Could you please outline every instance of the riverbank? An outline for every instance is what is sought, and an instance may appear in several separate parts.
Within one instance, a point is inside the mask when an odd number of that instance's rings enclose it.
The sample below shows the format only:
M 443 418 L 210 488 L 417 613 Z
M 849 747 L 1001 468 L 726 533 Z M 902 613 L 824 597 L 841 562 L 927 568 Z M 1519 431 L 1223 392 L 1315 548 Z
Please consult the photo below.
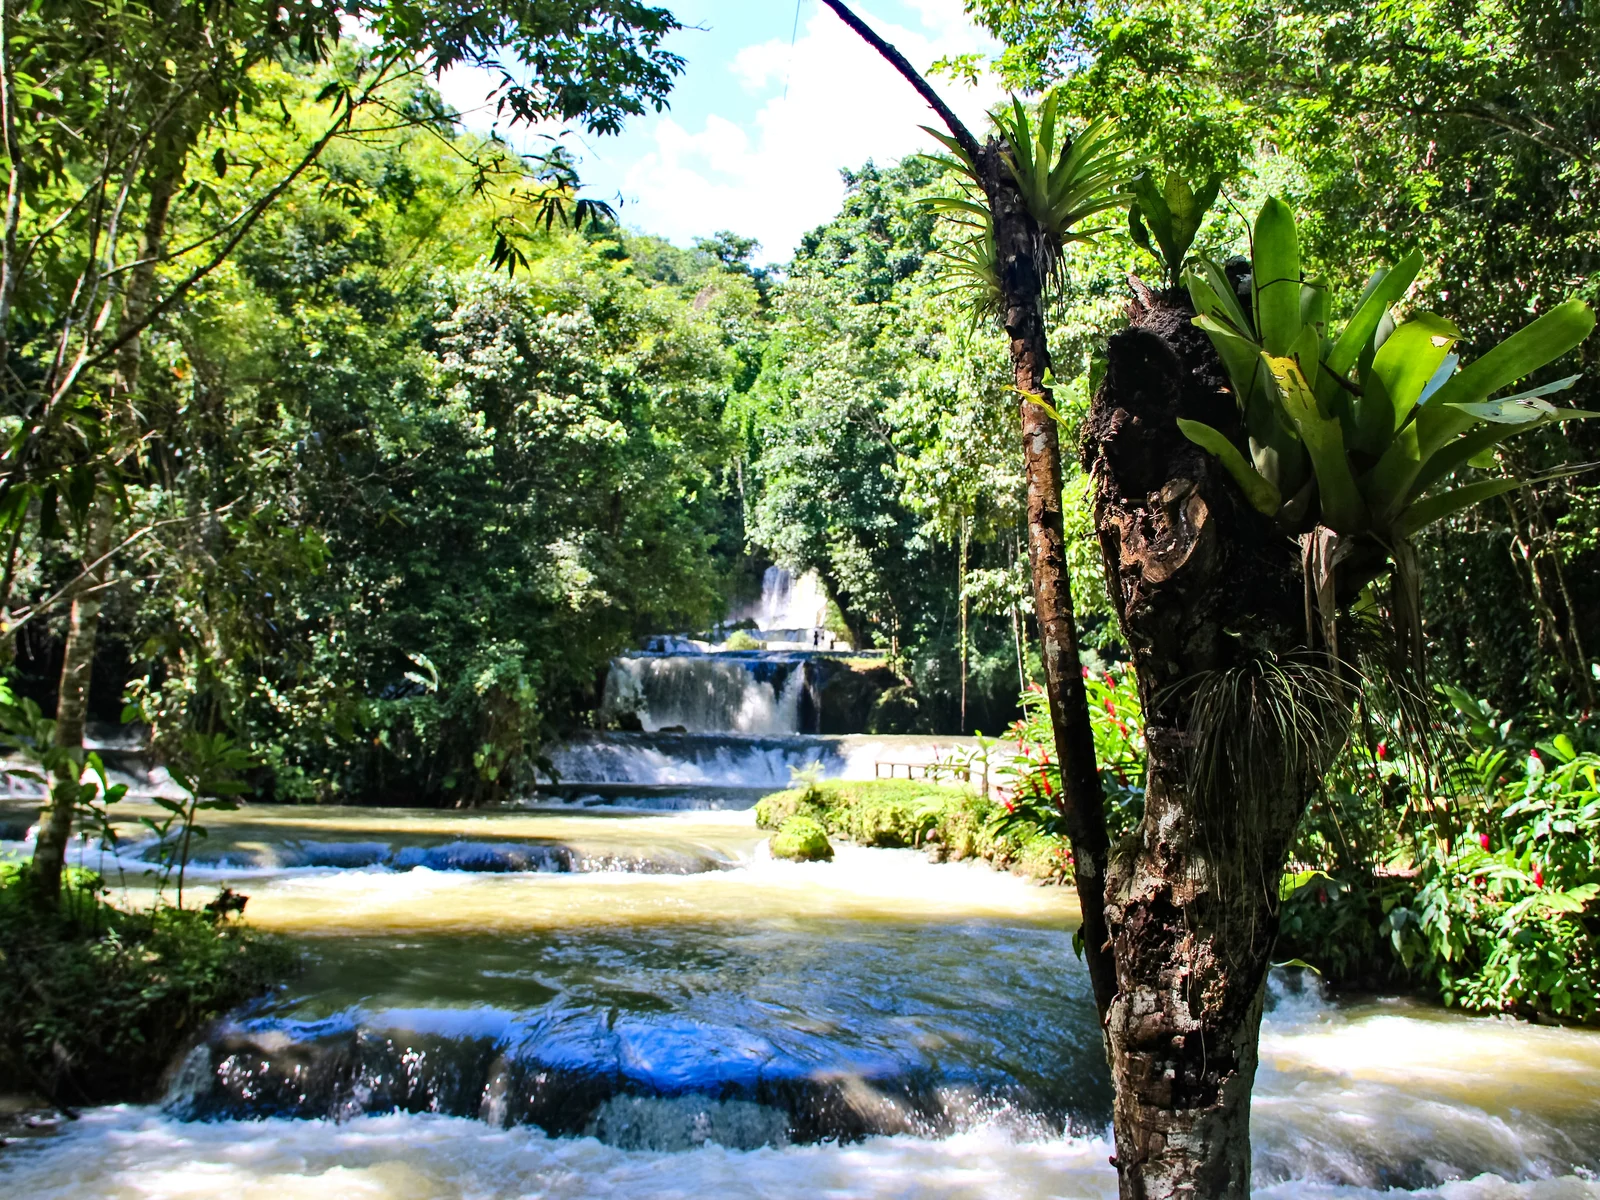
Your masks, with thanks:
M 58 906 L 40 904 L 25 866 L 0 863 L 0 1067 L 0 1094 L 35 1094 L 63 1106 L 149 1100 L 156 1095 L 174 1058 L 213 1020 L 282 981 L 293 970 L 297 956 L 285 943 L 262 936 L 223 911 L 181 910 L 166 904 L 129 910 L 109 905 L 102 879 L 86 871 L 69 871 Z
M 762 829 L 777 830 L 793 816 L 815 819 L 830 834 L 867 847 L 924 849 L 932 862 L 980 861 L 1042 883 L 1071 882 L 1071 853 L 1064 839 L 1034 831 L 1026 836 L 1000 828 L 997 820 L 1005 810 L 1002 805 L 982 797 L 970 786 L 915 780 L 820 780 L 765 796 L 756 806 L 756 821 Z

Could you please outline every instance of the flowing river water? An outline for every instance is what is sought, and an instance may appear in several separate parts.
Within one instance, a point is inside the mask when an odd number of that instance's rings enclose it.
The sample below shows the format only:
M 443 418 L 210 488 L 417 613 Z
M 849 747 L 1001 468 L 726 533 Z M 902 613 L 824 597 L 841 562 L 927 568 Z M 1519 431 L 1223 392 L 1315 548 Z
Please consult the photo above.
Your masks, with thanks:
M 976 864 L 931 864 L 916 852 L 841 846 L 832 864 L 774 862 L 749 809 L 776 764 L 798 759 L 858 772 L 870 756 L 929 754 L 910 739 L 807 744 L 640 736 L 586 743 L 569 751 L 568 766 L 600 772 L 522 807 L 468 813 L 258 806 L 214 817 L 188 882 L 205 894 L 224 882 L 249 893 L 248 919 L 303 946 L 307 966 L 281 990 L 218 1023 L 176 1068 L 162 1103 L 86 1110 L 57 1133 L 0 1148 L 0 1196 L 38 1198 L 572 1198 L 1111 1197 L 1109 1086 L 1084 972 L 1070 945 L 1077 913 L 1069 889 L 1040 888 Z M 1564 1200 L 1600 1195 L 1600 1036 L 1497 1019 L 1475 1019 L 1395 998 L 1330 1002 L 1294 972 L 1274 977 L 1253 1116 L 1258 1197 Z M 133 843 L 103 868 L 140 886 L 143 847 Z

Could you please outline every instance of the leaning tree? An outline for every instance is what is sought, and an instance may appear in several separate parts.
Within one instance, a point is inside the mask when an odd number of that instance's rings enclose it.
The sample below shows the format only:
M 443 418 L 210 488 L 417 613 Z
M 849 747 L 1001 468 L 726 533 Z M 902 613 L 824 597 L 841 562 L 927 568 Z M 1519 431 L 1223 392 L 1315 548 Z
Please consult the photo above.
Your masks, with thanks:
M 6 196 L 0 238 L 0 639 L 69 606 L 53 740 L 58 779 L 36 846 L 33 871 L 43 898 L 56 896 L 75 811 L 82 799 L 83 735 L 100 614 L 114 556 L 154 528 L 130 529 L 128 489 L 155 482 L 148 446 L 173 431 L 154 428 L 141 381 L 143 341 L 234 254 L 289 189 L 315 177 L 330 145 L 419 127 L 447 135 L 457 118 L 424 83 L 458 64 L 489 72 L 497 115 L 508 122 L 579 121 L 592 132 L 615 133 L 627 116 L 661 108 L 683 61 L 661 43 L 678 24 L 668 10 L 635 0 L 530 0 L 514 3 L 252 0 L 222 5 L 165 0 L 0 0 L 0 158 L 5 164 Z M 539 161 L 522 159 L 491 139 L 472 157 L 474 187 L 512 197 L 489 234 L 496 267 L 524 261 L 516 239 L 537 224 L 581 223 L 604 207 L 576 197 L 572 161 L 559 150 Z M 225 136 L 243 114 L 276 110 L 298 144 L 279 162 L 230 158 Z M 16 565 L 32 545 L 77 558 L 67 581 L 35 604 L 14 604 Z M 302 127 L 261 73 L 270 64 L 320 76 L 322 109 Z M 231 172 L 249 180 L 230 209 L 217 182 Z M 531 67 L 525 80 L 502 60 Z
M 1508 436 L 1578 415 L 1543 398 L 1573 379 L 1497 399 L 1497 394 L 1574 348 L 1593 329 L 1594 315 L 1578 301 L 1558 306 L 1463 368 L 1453 351 L 1460 332 L 1429 312 L 1394 315 L 1422 263 L 1419 254 L 1374 277 L 1361 297 L 1341 304 L 1325 283 L 1303 279 L 1293 212 L 1270 199 L 1256 221 L 1250 263 L 1185 265 L 1207 186 L 1139 187 L 1135 239 L 1160 243 L 1170 286 L 1135 289 L 1128 327 L 1108 338 L 1106 372 L 1089 410 L 1081 452 L 1095 483 L 1095 519 L 1114 607 L 1139 680 L 1148 749 L 1146 806 L 1139 826 L 1115 848 L 1108 847 L 1060 555 L 1059 455 L 1049 402 L 1042 294 L 1071 230 L 1059 221 L 1068 176 L 1098 132 L 1056 142 L 1056 107 L 1046 99 L 1036 138 L 1020 104 L 996 116 L 997 135 L 981 145 L 906 61 L 835 0 L 825 0 L 925 96 L 950 129 L 946 142 L 977 190 L 955 206 L 977 224 L 961 269 L 992 301 L 1011 340 L 1028 462 L 1031 564 L 1083 915 L 1084 946 L 1114 1081 L 1115 1160 L 1124 1198 L 1249 1196 L 1249 1102 L 1284 868 L 1296 827 L 1348 733 L 1358 691 L 1375 670 L 1413 679 L 1423 651 L 1413 536 L 1425 526 L 1521 484 L 1499 476 L 1458 482 L 1460 473 L 1494 468 L 1493 449 Z M 1337 330 L 1331 313 L 1354 314 Z

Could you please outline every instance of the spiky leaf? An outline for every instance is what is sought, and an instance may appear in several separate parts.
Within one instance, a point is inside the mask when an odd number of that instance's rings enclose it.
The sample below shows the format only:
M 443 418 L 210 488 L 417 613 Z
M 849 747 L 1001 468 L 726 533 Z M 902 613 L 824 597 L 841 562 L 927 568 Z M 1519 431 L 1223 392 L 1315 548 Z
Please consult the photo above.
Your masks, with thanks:
M 1355 533 L 1367 528 L 1367 510 L 1350 469 L 1340 422 L 1320 411 L 1314 394 L 1295 360 L 1263 353 L 1263 358 L 1278 390 L 1280 402 L 1297 430 L 1310 458 L 1317 483 L 1322 512 L 1322 523 L 1339 533 Z
M 1481 481 L 1419 500 L 1408 507 L 1394 523 L 1394 533 L 1401 538 L 1409 538 L 1421 529 L 1482 502 L 1522 486 L 1523 480 L 1508 478 Z

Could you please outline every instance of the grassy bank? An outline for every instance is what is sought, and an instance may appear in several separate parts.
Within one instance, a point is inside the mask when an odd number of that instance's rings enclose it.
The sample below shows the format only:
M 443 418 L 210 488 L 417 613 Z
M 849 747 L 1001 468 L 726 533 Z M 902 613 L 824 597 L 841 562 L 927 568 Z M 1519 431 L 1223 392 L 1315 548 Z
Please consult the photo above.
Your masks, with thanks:
M 832 781 L 814 783 L 766 796 L 756 807 L 757 822 L 764 829 L 776 829 L 792 816 L 807 816 L 819 822 L 829 834 L 865 846 L 926 849 L 937 861 L 981 860 L 1043 882 L 1062 882 L 1070 879 L 1070 856 L 1063 840 L 1046 834 L 1025 835 L 996 828 L 1004 808 L 963 786 L 906 780 Z
M 25 866 L 0 865 L 0 1092 L 31 1092 L 63 1105 L 149 1100 L 170 1063 L 205 1023 L 269 988 L 293 969 L 295 956 L 288 947 L 220 914 L 164 906 L 151 911 L 127 912 L 106 904 L 98 878 L 85 872 L 71 872 L 57 907 L 40 906 Z

